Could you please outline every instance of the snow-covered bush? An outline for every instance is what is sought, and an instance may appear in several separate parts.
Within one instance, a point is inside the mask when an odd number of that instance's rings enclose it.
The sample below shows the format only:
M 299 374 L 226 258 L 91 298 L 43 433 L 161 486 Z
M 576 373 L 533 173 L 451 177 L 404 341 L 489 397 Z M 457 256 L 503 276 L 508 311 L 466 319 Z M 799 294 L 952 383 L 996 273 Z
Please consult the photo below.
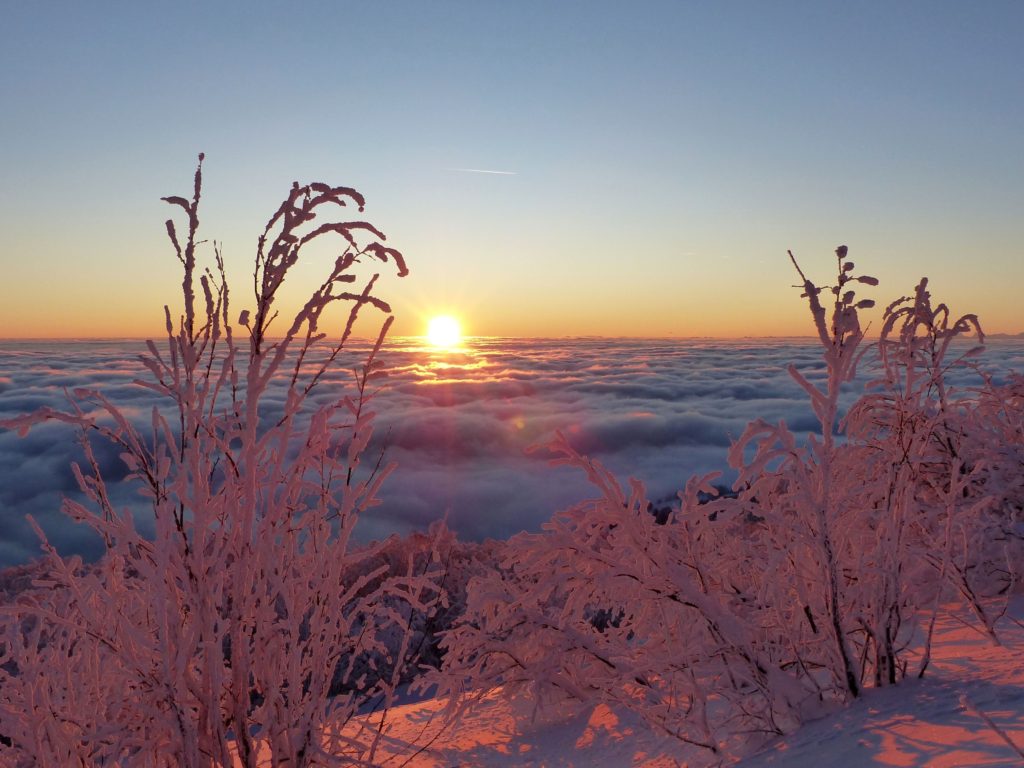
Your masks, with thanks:
M 948 597 L 942 582 L 954 583 L 977 615 L 985 631 L 995 638 L 993 623 L 966 571 L 968 562 L 980 565 L 974 550 L 991 532 L 985 522 L 992 499 L 989 492 L 977 493 L 986 462 L 970 448 L 975 397 L 969 392 L 957 392 L 946 383 L 950 370 L 962 366 L 981 351 L 984 337 L 976 316 L 968 314 L 951 322 L 949 308 L 942 304 L 933 308 L 926 278 L 921 281 L 912 296 L 899 299 L 886 308 L 877 349 L 879 376 L 867 385 L 867 391 L 850 410 L 845 425 L 850 442 L 838 456 L 842 473 L 859 481 L 861 493 L 859 527 L 875 534 L 867 546 L 861 545 L 862 564 L 855 587 L 851 587 L 851 602 L 863 625 L 860 637 L 877 685 L 893 681 L 908 670 L 896 668 L 899 628 L 930 601 Z M 928 647 L 921 670 L 927 665 Z
M 1013 372 L 1004 383 L 996 383 L 991 376 L 983 373 L 985 383 L 966 411 L 966 437 L 961 448 L 969 464 L 974 468 L 972 494 L 989 500 L 982 522 L 988 529 L 983 550 L 989 554 L 983 558 L 995 572 L 982 573 L 990 588 L 995 585 L 998 592 L 1005 594 L 1024 580 L 1024 469 L 1024 376 Z
M 537 534 L 521 534 L 510 541 L 500 574 L 472 582 L 465 621 L 447 635 L 442 690 L 457 694 L 498 684 L 532 691 L 541 705 L 571 706 L 571 702 L 607 701 L 637 710 L 657 727 L 685 741 L 721 752 L 721 720 L 743 718 L 747 726 L 778 733 L 798 720 L 803 702 L 815 693 L 784 667 L 791 656 L 758 632 L 751 613 L 756 597 L 735 590 L 714 549 L 719 543 L 746 535 L 747 521 L 715 522 L 705 514 L 675 514 L 662 525 L 648 510 L 644 487 L 635 480 L 625 489 L 599 464 L 579 455 L 563 438 L 549 446 L 563 455 L 561 461 L 586 471 L 599 495 L 557 515 Z M 612 621 L 594 622 L 595 615 L 612 610 Z M 729 563 L 742 569 L 751 564 L 741 558 Z
M 356 561 L 345 580 L 352 583 L 365 572 L 382 574 L 364 584 L 363 590 L 369 592 L 379 588 L 382 582 L 394 573 L 435 574 L 438 584 L 438 595 L 425 611 L 410 611 L 407 605 L 403 608 L 409 620 L 406 627 L 393 627 L 383 644 L 392 651 L 384 654 L 364 649 L 352 663 L 358 674 L 342 679 L 340 674 L 346 667 L 347 658 L 339 667 L 336 687 L 332 687 L 332 693 L 346 692 L 358 679 L 364 688 L 367 682 L 382 677 L 390 679 L 398 666 L 396 680 L 401 684 L 411 683 L 426 668 L 440 668 L 443 654 L 440 644 L 441 634 L 455 625 L 465 612 L 468 582 L 493 571 L 504 543 L 491 540 L 480 542 L 460 542 L 442 521 L 435 521 L 426 533 L 415 532 L 403 537 L 393 535 L 383 542 L 375 543 L 366 560 Z M 407 658 L 399 658 L 395 652 L 409 633 Z
M 807 393 L 821 432 L 802 442 L 783 424 L 754 420 L 733 446 L 729 458 L 738 475 L 733 494 L 715 496 L 712 475 L 689 480 L 678 507 L 664 520 L 653 516 L 643 485 L 634 480 L 625 488 L 605 468 L 581 455 L 562 436 L 550 446 L 566 462 L 586 472 L 598 495 L 556 515 L 539 534 L 523 534 L 511 540 L 499 572 L 471 583 L 466 620 L 447 635 L 442 690 L 458 695 L 496 685 L 532 690 L 539 704 L 605 701 L 632 708 L 671 735 L 721 754 L 753 735 L 778 733 L 860 694 L 865 686 L 890 684 L 927 666 L 927 616 L 957 589 L 995 640 L 991 601 L 993 577 L 1005 587 L 1021 555 L 1019 527 L 1023 469 L 1019 380 L 1000 387 L 990 383 L 979 393 L 953 392 L 945 380 L 951 366 L 969 361 L 973 350 L 957 348 L 959 337 L 982 333 L 973 315 L 951 322 L 946 306 L 932 308 L 924 280 L 913 296 L 888 307 L 878 345 L 866 345 L 858 314 L 874 302 L 857 298 L 851 284 L 878 285 L 874 278 L 857 274 L 844 246 L 836 250 L 838 276 L 827 303 L 793 258 L 823 352 L 825 377 L 813 380 L 791 366 L 790 373 Z M 873 348 L 879 377 L 844 419 L 839 398 Z M 911 670 L 910 645 L 926 650 Z
M 59 420 L 79 429 L 86 463 L 73 469 L 89 503 L 65 502 L 67 516 L 92 527 L 105 540 L 106 554 L 95 566 L 59 557 L 43 536 L 46 565 L 35 586 L 3 609 L 0 646 L 0 756 L 6 764 L 50 766 L 95 765 L 255 766 L 258 759 L 277 765 L 302 766 L 342 760 L 371 761 L 378 734 L 369 726 L 342 728 L 361 707 L 390 704 L 398 681 L 414 663 L 410 618 L 441 604 L 437 558 L 405 570 L 374 561 L 376 549 L 352 547 L 353 528 L 392 468 L 360 463 L 373 428 L 372 389 L 380 370 L 376 355 L 393 318 L 385 319 L 348 392 L 324 390 L 324 374 L 347 355 L 355 320 L 365 308 L 390 313 L 388 305 L 373 294 L 377 274 L 355 287 L 360 262 L 379 260 L 407 273 L 401 253 L 383 245 L 384 235 L 366 221 L 332 219 L 341 208 L 365 203 L 356 190 L 317 183 L 293 186 L 259 238 L 253 279 L 255 307 L 240 313 L 241 341 L 235 334 L 222 258 L 215 246 L 212 269 L 200 269 L 198 233 L 202 154 L 191 198 L 165 197 L 188 218 L 185 239 L 170 219 L 166 230 L 183 270 L 183 309 L 177 318 L 165 307 L 167 345 L 162 351 L 151 341 L 142 360 L 151 376 L 140 383 L 161 397 L 143 428 L 96 390 L 75 390 L 68 413 L 45 409 L 3 425 L 25 431 L 46 420 Z M 302 308 L 272 337 L 279 289 L 309 243 L 340 238 L 339 253 Z M 150 522 L 112 504 L 92 441 L 113 443 L 151 510 Z M 324 314 L 332 305 L 346 308 L 337 332 L 326 332 Z M 272 382 L 285 380 L 283 398 L 269 396 Z

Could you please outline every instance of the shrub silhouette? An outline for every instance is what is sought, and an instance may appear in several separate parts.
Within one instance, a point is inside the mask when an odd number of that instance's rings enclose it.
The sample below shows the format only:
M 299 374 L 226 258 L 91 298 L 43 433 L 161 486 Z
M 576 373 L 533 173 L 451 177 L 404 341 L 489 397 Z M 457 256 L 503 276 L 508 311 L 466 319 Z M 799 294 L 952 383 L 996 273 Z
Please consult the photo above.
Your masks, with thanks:
M 74 471 L 88 503 L 65 501 L 64 512 L 101 534 L 107 554 L 93 566 L 59 556 L 42 535 L 46 566 L 36 585 L 5 610 L 0 644 L 0 733 L 6 734 L 5 761 L 44 766 L 123 764 L 190 766 L 256 765 L 258 759 L 298 767 L 343 758 L 372 761 L 378 734 L 366 719 L 342 729 L 361 708 L 390 706 L 397 682 L 414 668 L 411 615 L 428 613 L 442 601 L 436 561 L 402 571 L 375 558 L 375 548 L 353 548 L 352 530 L 392 468 L 360 464 L 373 427 L 372 390 L 381 371 L 376 356 L 392 320 L 388 304 L 373 293 L 378 274 L 359 279 L 361 263 L 377 261 L 407 273 L 401 253 L 383 244 L 384 234 L 365 221 L 335 218 L 349 206 L 363 210 L 364 200 L 356 190 L 317 183 L 293 186 L 259 237 L 253 278 L 255 306 L 240 313 L 241 339 L 233 331 L 229 289 L 220 252 L 215 245 L 211 268 L 200 268 L 198 237 L 203 158 L 200 154 L 191 197 L 163 198 L 185 214 L 187 235 L 168 219 L 166 231 L 183 270 L 181 315 L 165 307 L 166 345 L 162 351 L 151 341 L 142 360 L 151 375 L 141 383 L 162 400 L 140 427 L 99 391 L 75 390 L 67 412 L 44 409 L 3 425 L 23 432 L 44 421 L 59 420 L 78 428 L 87 461 Z M 308 245 L 331 238 L 341 241 L 339 252 L 322 281 L 274 339 L 278 291 Z M 130 477 L 151 506 L 154 533 L 144 536 L 131 512 L 113 507 L 94 452 L 94 440 L 116 445 Z M 366 308 L 386 315 L 348 393 L 321 392 L 324 373 L 346 356 L 356 319 Z M 336 334 L 323 328 L 323 312 L 333 305 L 348 307 L 344 323 Z M 267 393 L 274 378 L 286 380 L 282 405 L 271 404 Z
M 783 424 L 754 420 L 732 447 L 729 459 L 738 472 L 733 494 L 719 495 L 712 483 L 718 473 L 691 479 L 667 519 L 656 518 L 640 481 L 622 486 L 606 468 L 579 453 L 563 435 L 549 446 L 566 463 L 586 473 L 598 494 L 554 516 L 540 531 L 511 539 L 500 570 L 470 583 L 466 616 L 442 641 L 448 650 L 439 689 L 458 699 L 497 685 L 529 691 L 541 705 L 608 702 L 638 711 L 652 726 L 718 755 L 741 754 L 759 734 L 778 734 L 861 694 L 865 686 L 883 686 L 927 669 L 931 628 L 941 604 L 960 596 L 996 643 L 995 619 L 1005 606 L 1005 594 L 1019 574 L 1024 437 L 1019 378 L 997 387 L 989 378 L 981 391 L 954 392 L 945 380 L 951 368 L 968 363 L 979 348 L 956 346 L 962 336 L 984 337 L 973 314 L 951 321 L 948 307 L 932 305 L 924 280 L 912 296 L 887 307 L 878 344 L 866 346 L 858 312 L 874 303 L 857 297 L 850 284 L 877 285 L 877 279 L 857 274 L 844 245 L 836 250 L 837 283 L 821 289 L 798 270 L 827 371 L 822 383 L 813 382 L 790 365 L 790 373 L 807 393 L 821 430 L 804 444 Z M 868 351 L 874 349 L 877 378 L 845 417 L 840 413 L 840 392 L 853 381 Z M 617 621 L 594 621 L 609 611 Z

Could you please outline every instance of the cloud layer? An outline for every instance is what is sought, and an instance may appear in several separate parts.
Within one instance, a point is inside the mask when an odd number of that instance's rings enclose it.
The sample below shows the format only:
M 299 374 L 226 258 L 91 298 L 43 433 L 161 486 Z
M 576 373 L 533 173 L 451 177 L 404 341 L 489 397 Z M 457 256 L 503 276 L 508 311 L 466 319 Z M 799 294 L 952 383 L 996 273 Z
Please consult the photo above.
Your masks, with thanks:
M 382 355 L 390 373 L 374 404 L 378 418 L 373 451 L 382 450 L 400 465 L 382 490 L 383 504 L 364 517 L 362 536 L 374 537 L 421 528 L 443 514 L 464 538 L 505 537 L 524 529 L 536 529 L 556 510 L 592 495 L 581 473 L 550 466 L 548 452 L 526 450 L 549 441 L 561 430 L 576 448 L 602 461 L 623 479 L 631 475 L 645 481 L 653 499 L 671 498 L 693 473 L 724 470 L 727 447 L 751 419 L 784 420 L 797 432 L 817 427 L 804 394 L 785 371 L 790 361 L 812 378 L 824 372 L 818 352 L 808 340 L 766 341 L 619 340 L 589 339 L 475 339 L 461 353 L 423 349 L 417 340 L 395 340 Z M 98 543 L 87 530 L 66 521 L 59 510 L 62 496 L 78 496 L 69 465 L 81 454 L 71 429 L 48 424 L 21 438 L 9 431 L 0 432 L 0 566 L 35 558 L 40 548 L 24 516 L 33 515 L 62 551 L 97 555 Z M 131 382 L 145 374 L 137 359 L 141 342 L 0 342 L 0 419 L 43 407 L 66 408 L 65 391 L 82 386 L 99 388 L 130 415 L 145 421 L 154 402 L 151 393 Z M 1024 342 L 1017 340 L 991 343 L 984 357 L 985 367 L 995 371 L 1024 368 Z M 319 397 L 335 397 L 351 384 L 355 356 L 329 375 Z M 124 477 L 116 452 L 106 448 L 99 457 L 108 479 Z M 110 489 L 119 505 L 138 505 L 138 498 L 128 484 L 113 482 Z M 270 394 L 271 411 L 281 399 Z M 972 383 L 965 372 L 961 385 Z

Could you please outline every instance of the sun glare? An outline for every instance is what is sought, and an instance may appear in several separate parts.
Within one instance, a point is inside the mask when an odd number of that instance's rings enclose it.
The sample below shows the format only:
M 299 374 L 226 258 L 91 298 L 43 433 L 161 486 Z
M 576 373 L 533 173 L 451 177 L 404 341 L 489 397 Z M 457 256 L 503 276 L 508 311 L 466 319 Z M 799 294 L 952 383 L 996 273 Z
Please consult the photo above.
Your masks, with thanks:
M 430 319 L 427 330 L 427 339 L 432 346 L 442 348 L 450 348 L 458 346 L 462 339 L 459 321 L 450 316 L 438 316 Z

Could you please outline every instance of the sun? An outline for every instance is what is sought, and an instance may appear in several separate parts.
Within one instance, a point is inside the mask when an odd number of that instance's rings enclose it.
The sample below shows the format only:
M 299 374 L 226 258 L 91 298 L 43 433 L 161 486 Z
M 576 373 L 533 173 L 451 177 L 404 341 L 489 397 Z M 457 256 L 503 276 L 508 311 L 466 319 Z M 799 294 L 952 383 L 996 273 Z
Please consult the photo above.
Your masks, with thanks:
M 457 347 L 463 338 L 458 320 L 447 315 L 433 317 L 429 322 L 426 335 L 428 341 L 432 346 L 440 348 L 450 348 Z

